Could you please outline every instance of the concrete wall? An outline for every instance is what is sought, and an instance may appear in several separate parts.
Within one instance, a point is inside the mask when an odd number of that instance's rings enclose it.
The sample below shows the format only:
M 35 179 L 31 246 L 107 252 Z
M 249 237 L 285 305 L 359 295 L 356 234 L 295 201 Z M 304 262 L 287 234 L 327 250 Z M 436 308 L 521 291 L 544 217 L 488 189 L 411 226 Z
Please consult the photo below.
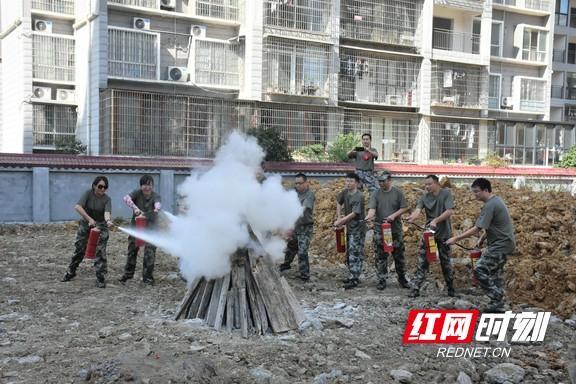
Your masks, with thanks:
M 42 223 L 57 221 L 77 220 L 80 216 L 74 211 L 74 206 L 84 191 L 90 189 L 93 180 L 96 176 L 103 175 L 108 178 L 110 187 L 107 193 L 112 198 L 112 217 L 131 218 L 131 210 L 122 202 L 122 197 L 134 190 L 139 188 L 139 179 L 146 172 L 122 170 L 99 171 L 85 170 L 64 170 L 39 167 L 30 169 L 0 169 L 0 201 L 5 201 L 0 206 L 0 223 L 21 222 L 33 222 Z M 148 172 L 155 179 L 155 191 L 161 195 L 163 209 L 175 213 L 177 206 L 177 189 L 189 174 L 185 173 L 176 173 L 170 170 Z

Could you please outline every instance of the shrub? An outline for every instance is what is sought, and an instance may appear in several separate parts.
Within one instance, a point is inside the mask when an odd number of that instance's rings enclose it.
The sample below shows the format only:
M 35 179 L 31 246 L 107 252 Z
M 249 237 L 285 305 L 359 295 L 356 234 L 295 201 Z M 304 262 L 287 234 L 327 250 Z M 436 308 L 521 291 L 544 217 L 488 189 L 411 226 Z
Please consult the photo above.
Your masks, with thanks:
M 313 145 L 304 146 L 297 150 L 293 151 L 292 155 L 296 160 L 307 161 L 323 162 L 328 160 L 328 154 L 325 150 L 324 146 L 321 144 L 311 144 Z
M 56 138 L 55 143 L 56 150 L 61 153 L 68 154 L 85 154 L 88 147 L 74 137 L 65 136 Z
M 574 145 L 569 151 L 565 153 L 562 159 L 558 165 L 560 167 L 567 168 L 572 167 L 576 167 L 576 145 Z
M 254 129 L 250 129 L 247 133 L 256 138 L 258 143 L 264 150 L 266 154 L 264 161 L 293 161 L 291 154 L 288 147 L 288 142 L 282 137 L 279 129 L 274 127 L 269 127 L 261 126 Z
M 328 158 L 330 161 L 341 162 L 345 162 L 349 161 L 348 155 L 347 155 L 349 151 L 359 144 L 360 140 L 360 137 L 351 132 L 346 134 L 339 134 L 336 138 L 332 143 L 328 145 Z

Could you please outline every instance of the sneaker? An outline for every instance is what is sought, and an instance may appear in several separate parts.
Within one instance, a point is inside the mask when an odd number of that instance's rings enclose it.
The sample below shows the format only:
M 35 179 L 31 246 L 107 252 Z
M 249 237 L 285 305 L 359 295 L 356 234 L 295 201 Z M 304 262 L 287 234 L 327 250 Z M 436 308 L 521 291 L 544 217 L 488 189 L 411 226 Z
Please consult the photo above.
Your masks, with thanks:
M 412 288 L 411 287 L 408 281 L 405 277 L 400 277 L 402 278 L 398 278 L 399 285 L 403 288 L 408 289 Z
M 351 280 L 350 278 L 348 282 L 344 284 L 343 288 L 347 290 L 350 289 L 352 289 L 358 286 L 359 282 L 359 280 L 355 278 L 352 278 Z
M 281 272 L 291 269 L 291 266 L 288 264 L 283 264 L 285 263 L 281 264 L 280 263 L 279 270 Z
M 386 287 L 386 282 L 387 281 L 383 280 L 378 283 L 377 288 L 379 290 L 384 290 Z
M 118 279 L 119 282 L 123 284 L 125 284 L 127 280 L 131 279 L 133 278 L 126 275 L 124 275 Z
M 410 293 L 408 295 L 409 298 L 415 298 L 420 296 L 419 291 L 418 289 L 411 289 Z
M 75 276 L 75 274 L 72 274 L 68 272 L 66 272 L 64 276 L 61 280 L 61 282 L 67 282 L 72 280 Z
M 100 288 L 104 288 L 106 287 L 106 283 L 104 279 L 97 279 L 96 282 L 96 287 Z

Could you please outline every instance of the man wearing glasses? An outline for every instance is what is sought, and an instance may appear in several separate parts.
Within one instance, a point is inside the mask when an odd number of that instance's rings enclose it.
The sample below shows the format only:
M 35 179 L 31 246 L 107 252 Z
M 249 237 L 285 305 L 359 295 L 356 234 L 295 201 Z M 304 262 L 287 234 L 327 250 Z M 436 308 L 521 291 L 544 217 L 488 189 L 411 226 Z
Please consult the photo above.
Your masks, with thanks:
M 75 250 L 66 273 L 61 282 L 67 282 L 73 279 L 76 275 L 76 271 L 83 259 L 91 227 L 97 227 L 100 231 L 100 235 L 96 250 L 96 258 L 94 264 L 97 279 L 96 286 L 100 288 L 106 288 L 105 277 L 107 270 L 106 248 L 109 235 L 108 230 L 113 224 L 111 220 L 111 199 L 106 193 L 108 186 L 108 179 L 104 176 L 97 176 L 93 181 L 91 189 L 86 191 L 81 197 L 75 206 L 75 210 L 79 213 L 81 217 L 76 235 L 75 246 Z
M 309 188 L 306 174 L 300 173 L 295 176 L 294 186 L 301 204 L 304 209 L 302 216 L 296 221 L 295 228 L 291 238 L 288 242 L 285 254 L 285 262 L 279 266 L 280 271 L 284 271 L 291 268 L 291 264 L 294 259 L 296 254 L 298 254 L 298 262 L 300 274 L 299 278 L 304 281 L 309 281 L 310 275 L 309 266 L 308 249 L 312 238 L 314 221 L 313 214 L 315 199 L 315 195 Z

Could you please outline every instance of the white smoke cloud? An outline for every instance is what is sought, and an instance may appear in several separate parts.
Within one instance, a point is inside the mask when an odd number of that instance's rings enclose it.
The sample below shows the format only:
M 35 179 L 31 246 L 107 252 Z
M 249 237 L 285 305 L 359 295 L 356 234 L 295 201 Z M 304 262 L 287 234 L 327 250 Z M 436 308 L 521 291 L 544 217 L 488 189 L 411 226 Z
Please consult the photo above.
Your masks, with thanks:
M 251 240 L 248 229 L 248 224 L 256 233 L 266 253 L 276 262 L 283 259 L 285 242 L 278 234 L 289 230 L 303 211 L 295 191 L 286 191 L 281 184 L 281 178 L 276 176 L 269 177 L 262 183 L 258 182 L 257 177 L 265 153 L 253 137 L 249 137 L 237 132 L 233 132 L 217 154 L 212 168 L 204 172 L 194 172 L 179 188 L 179 193 L 185 197 L 186 213 L 180 216 L 168 215 L 172 223 L 165 232 L 139 232 L 133 229 L 123 230 L 157 246 L 179 258 L 181 271 L 189 283 L 196 277 L 204 276 L 209 279 L 220 277 L 230 272 L 229 258 L 238 248 L 247 247 L 258 248 Z M 257 249 L 258 254 L 264 253 Z

